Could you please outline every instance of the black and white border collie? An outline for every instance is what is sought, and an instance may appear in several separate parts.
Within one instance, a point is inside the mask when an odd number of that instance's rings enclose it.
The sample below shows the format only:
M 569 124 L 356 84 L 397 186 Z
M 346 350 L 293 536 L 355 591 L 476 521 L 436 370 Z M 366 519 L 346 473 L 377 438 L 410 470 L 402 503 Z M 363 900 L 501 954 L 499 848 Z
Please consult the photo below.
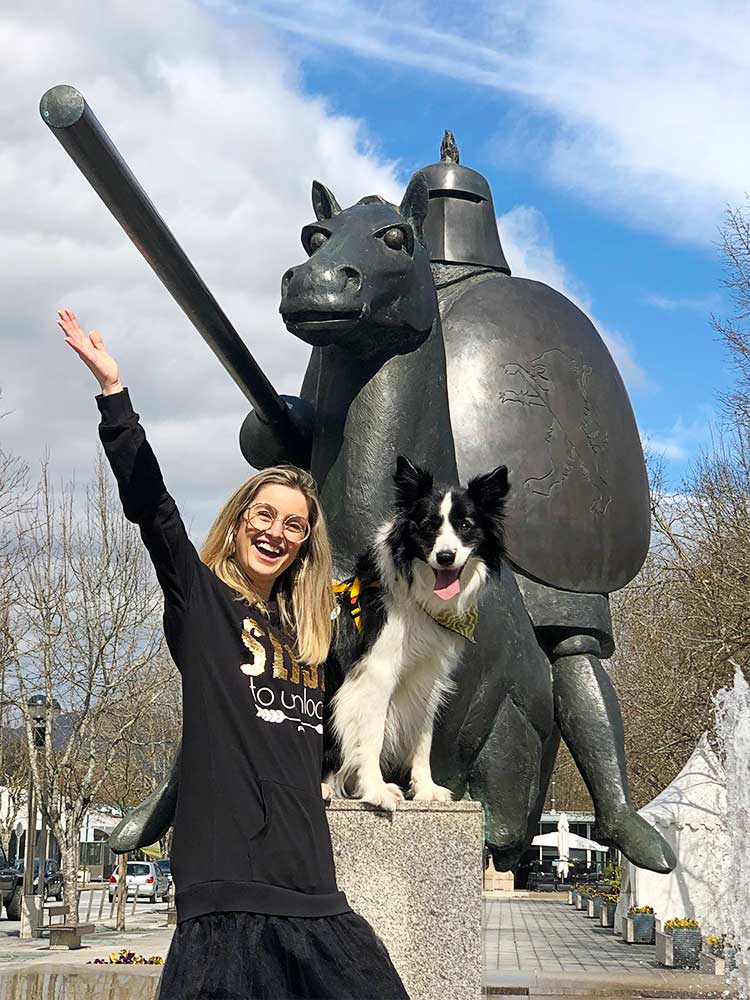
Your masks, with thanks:
M 394 517 L 379 530 L 375 544 L 358 563 L 357 574 L 361 582 L 361 632 L 357 633 L 342 616 L 331 669 L 327 669 L 328 696 L 331 700 L 330 740 L 324 763 L 326 780 L 337 796 L 355 797 L 391 811 L 404 796 L 398 784 L 387 783 L 383 775 L 405 774 L 411 796 L 418 801 L 451 801 L 451 790 L 433 783 L 430 761 L 433 728 L 438 709 L 451 688 L 450 677 L 468 640 L 435 620 L 447 612 L 460 618 L 476 607 L 489 574 L 500 572 L 504 552 L 503 513 L 509 484 L 505 465 L 471 480 L 465 490 L 435 487 L 432 475 L 399 456 L 394 480 L 396 488 Z

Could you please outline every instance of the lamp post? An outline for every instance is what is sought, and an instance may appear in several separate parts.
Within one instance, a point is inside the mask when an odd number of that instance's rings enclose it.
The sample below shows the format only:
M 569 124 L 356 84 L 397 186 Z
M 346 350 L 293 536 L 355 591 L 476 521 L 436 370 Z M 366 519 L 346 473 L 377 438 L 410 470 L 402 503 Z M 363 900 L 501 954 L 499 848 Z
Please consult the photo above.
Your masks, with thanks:
M 33 771 L 30 767 L 28 795 L 28 815 L 25 850 L 20 937 L 27 939 L 38 935 L 41 924 L 41 911 L 43 906 L 47 832 L 47 818 L 43 803 L 37 803 L 37 791 L 34 786 Z M 49 701 L 44 694 L 36 694 L 29 699 L 27 705 L 29 714 L 33 722 L 35 751 L 44 750 L 46 741 L 46 729 L 47 717 L 60 712 L 60 706 L 55 700 Z M 37 840 L 36 831 L 36 819 L 39 804 L 42 805 L 42 821 L 40 835 L 39 871 L 36 895 L 33 891 L 34 862 L 36 855 Z M 44 770 L 46 763 L 46 755 L 41 755 L 41 765 Z

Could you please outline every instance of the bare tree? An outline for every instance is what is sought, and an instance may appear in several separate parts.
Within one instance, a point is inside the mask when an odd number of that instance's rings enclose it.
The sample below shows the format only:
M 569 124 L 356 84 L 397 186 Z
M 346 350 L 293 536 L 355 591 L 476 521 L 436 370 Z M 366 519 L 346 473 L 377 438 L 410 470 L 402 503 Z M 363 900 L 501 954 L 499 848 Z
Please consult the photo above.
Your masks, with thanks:
M 652 469 L 653 538 L 650 553 L 638 578 L 612 599 L 619 648 L 613 660 L 613 675 L 623 706 L 627 748 L 637 801 L 646 801 L 667 784 L 683 766 L 704 731 L 713 729 L 713 693 L 731 681 L 733 660 L 746 667 L 750 658 L 750 615 L 747 604 L 750 581 L 750 216 L 747 207 L 728 212 L 720 246 L 733 311 L 729 320 L 713 319 L 713 326 L 727 346 L 736 376 L 733 388 L 722 396 L 725 419 L 678 489 L 667 490 L 660 469 Z
M 78 921 L 76 889 L 81 825 L 87 809 L 96 799 L 110 769 L 162 695 L 156 683 L 163 645 L 160 617 L 161 597 L 137 531 L 125 521 L 105 467 L 99 461 L 92 483 L 84 491 L 71 484 L 53 487 L 46 467 L 42 470 L 34 510 L 19 541 L 20 567 L 16 584 L 18 599 L 9 616 L 17 690 L 16 705 L 21 713 L 34 783 L 51 829 L 62 848 L 66 898 L 70 906 L 70 920 Z M 43 733 L 28 709 L 29 696 L 42 693 L 46 704 Z M 63 709 L 56 727 L 56 703 Z

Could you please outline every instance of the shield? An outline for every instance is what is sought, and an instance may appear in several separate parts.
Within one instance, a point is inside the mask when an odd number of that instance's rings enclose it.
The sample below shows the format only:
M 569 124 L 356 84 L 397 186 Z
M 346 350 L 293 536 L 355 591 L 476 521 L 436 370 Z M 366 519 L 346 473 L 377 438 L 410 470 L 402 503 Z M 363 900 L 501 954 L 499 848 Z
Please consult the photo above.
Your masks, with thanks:
M 649 548 L 650 522 L 648 481 L 638 431 L 624 384 L 605 344 L 587 317 L 564 296 L 541 283 L 493 272 L 475 275 L 439 291 L 447 356 L 450 409 L 461 481 L 502 463 L 507 465 L 512 488 L 508 498 L 507 537 L 510 559 L 522 572 L 550 586 L 585 593 L 609 593 L 625 585 L 638 571 Z

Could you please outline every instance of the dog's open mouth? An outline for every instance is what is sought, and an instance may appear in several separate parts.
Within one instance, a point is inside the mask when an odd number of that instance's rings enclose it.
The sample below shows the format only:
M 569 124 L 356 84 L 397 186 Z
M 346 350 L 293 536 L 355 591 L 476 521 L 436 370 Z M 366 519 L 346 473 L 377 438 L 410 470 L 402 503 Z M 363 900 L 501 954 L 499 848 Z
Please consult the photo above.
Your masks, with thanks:
M 433 591 L 437 597 L 443 600 L 448 600 L 460 593 L 461 586 L 459 577 L 461 570 L 454 568 L 447 569 L 433 569 L 435 580 Z

